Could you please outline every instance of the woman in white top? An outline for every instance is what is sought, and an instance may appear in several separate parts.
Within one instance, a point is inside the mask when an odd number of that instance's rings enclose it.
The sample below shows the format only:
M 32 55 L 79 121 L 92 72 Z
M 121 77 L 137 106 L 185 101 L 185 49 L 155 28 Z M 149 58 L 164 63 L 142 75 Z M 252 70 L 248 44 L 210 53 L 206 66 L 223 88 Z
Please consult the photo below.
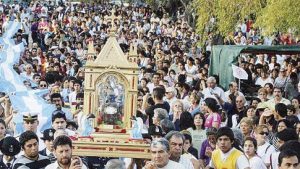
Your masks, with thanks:
M 248 159 L 250 164 L 250 168 L 253 169 L 267 169 L 267 168 L 261 158 L 256 154 L 257 146 L 257 142 L 254 138 L 250 137 L 246 137 L 244 140 L 244 144 L 243 149 L 245 154 Z
M 267 83 L 269 83 L 273 84 L 273 79 L 269 77 L 269 76 L 266 70 L 262 70 L 260 74 L 260 77 L 256 80 L 255 85 L 260 85 L 258 86 L 265 87 L 263 86 Z
M 82 46 L 83 46 L 82 43 L 78 42 L 77 45 L 77 47 L 75 51 L 76 54 L 78 59 L 81 61 L 85 59 L 85 53 L 86 53 Z
M 205 125 L 205 117 L 203 113 L 198 112 L 196 113 L 195 113 L 193 118 L 194 122 L 194 124 L 192 128 L 190 128 L 186 129 L 190 132 L 192 139 L 192 144 L 194 148 L 196 148 L 200 153 L 200 149 L 202 145 L 203 141 L 205 141 L 207 137 L 205 128 L 204 123 Z
M 186 81 L 187 83 L 191 83 L 193 81 L 193 77 L 197 72 L 198 69 L 197 66 L 194 65 L 194 59 L 191 57 L 190 56 L 187 60 L 187 64 L 185 64 L 186 75 L 187 75 Z

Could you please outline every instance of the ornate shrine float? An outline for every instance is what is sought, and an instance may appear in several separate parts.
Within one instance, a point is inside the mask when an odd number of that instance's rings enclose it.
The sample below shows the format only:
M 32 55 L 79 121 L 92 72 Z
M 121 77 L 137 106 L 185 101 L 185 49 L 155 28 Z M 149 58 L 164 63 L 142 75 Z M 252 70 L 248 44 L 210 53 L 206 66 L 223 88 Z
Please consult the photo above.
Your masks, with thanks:
M 85 137 L 77 137 L 73 142 L 73 155 L 87 156 L 110 157 L 148 158 L 150 158 L 150 146 L 146 141 L 141 138 L 137 139 L 132 139 L 132 123 L 130 118 L 135 115 L 137 104 L 137 93 L 138 75 L 139 69 L 137 63 L 137 47 L 130 45 L 130 50 L 127 56 L 124 54 L 116 39 L 116 30 L 114 22 L 119 19 L 115 14 L 114 10 L 112 10 L 112 15 L 105 19 L 110 20 L 111 26 L 109 38 L 97 57 L 96 56 L 96 52 L 94 48 L 93 41 L 90 41 L 88 46 L 87 61 L 85 66 L 84 99 L 83 113 L 86 115 L 92 114 L 96 117 L 90 121 L 95 130 L 93 133 Z

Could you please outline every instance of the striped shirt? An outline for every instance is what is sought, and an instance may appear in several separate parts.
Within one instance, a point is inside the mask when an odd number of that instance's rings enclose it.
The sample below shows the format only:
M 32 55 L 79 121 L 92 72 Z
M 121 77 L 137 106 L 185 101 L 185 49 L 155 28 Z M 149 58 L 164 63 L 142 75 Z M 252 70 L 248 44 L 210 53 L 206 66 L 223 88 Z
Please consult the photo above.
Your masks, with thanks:
M 17 158 L 13 165 L 13 169 L 43 169 L 48 165 L 50 164 L 50 160 L 46 157 L 41 155 L 37 155 L 39 156 L 37 160 L 34 160 L 36 161 L 27 158 L 26 156 L 22 155 L 18 158 Z

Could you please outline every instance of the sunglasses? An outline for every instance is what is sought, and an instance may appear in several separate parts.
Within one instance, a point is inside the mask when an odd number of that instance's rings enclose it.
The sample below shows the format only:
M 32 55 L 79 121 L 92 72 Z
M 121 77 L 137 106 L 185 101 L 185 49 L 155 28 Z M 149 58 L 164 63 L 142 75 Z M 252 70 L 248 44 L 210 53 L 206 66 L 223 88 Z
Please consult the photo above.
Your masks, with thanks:
M 47 87 L 47 85 L 45 84 L 42 84 L 38 86 L 42 87 Z
M 143 101 L 143 99 L 139 99 L 136 101 Z

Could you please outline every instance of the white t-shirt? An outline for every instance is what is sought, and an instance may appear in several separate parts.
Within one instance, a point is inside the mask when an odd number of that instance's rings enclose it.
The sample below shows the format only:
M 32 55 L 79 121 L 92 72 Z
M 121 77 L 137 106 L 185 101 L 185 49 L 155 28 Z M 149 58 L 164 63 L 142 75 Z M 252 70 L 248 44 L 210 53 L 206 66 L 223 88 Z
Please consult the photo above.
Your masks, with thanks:
M 269 160 L 270 156 L 273 152 L 277 152 L 276 151 L 275 147 L 267 142 L 264 142 L 266 143 L 260 146 L 258 146 L 257 150 L 257 154 L 260 158 L 261 157 L 262 160 L 265 164 L 270 163 Z
M 278 159 L 280 152 L 275 152 L 271 154 L 271 158 L 269 158 L 269 162 L 267 163 L 270 163 L 272 167 L 272 169 L 278 169 Z
M 168 164 L 165 166 L 161 168 L 157 168 L 160 169 L 185 169 L 185 168 L 182 164 L 175 162 L 171 160 L 169 160 Z
M 254 158 L 253 156 L 250 160 L 249 158 L 250 168 L 253 169 L 267 169 L 266 165 L 264 163 L 260 157 L 256 156 Z
M 179 162 L 181 164 L 186 168 L 184 169 L 194 169 L 194 167 L 190 159 L 185 156 L 181 155 Z
M 244 168 L 250 167 L 250 165 L 248 160 L 246 156 L 245 155 L 241 155 L 240 158 L 239 156 L 236 162 L 236 169 L 246 169 Z M 237 149 L 233 148 L 228 152 L 226 153 L 221 152 L 221 158 L 224 162 L 232 152 L 232 151 Z M 212 160 L 210 160 L 209 167 L 214 168 L 215 168 L 214 164 L 213 164 Z
M 197 66 L 194 65 L 190 68 L 186 63 L 185 65 L 185 69 L 187 73 L 191 75 L 195 75 L 196 74 L 198 69 Z M 190 82 L 194 79 L 192 77 L 188 76 L 187 75 L 186 81 L 188 82 Z
M 73 102 L 75 103 L 76 102 L 76 98 L 77 92 L 74 91 L 70 93 L 69 96 L 69 102 L 71 106 Z
M 224 101 L 225 100 L 226 100 L 225 96 L 225 92 L 221 88 L 216 86 L 216 87 L 212 89 L 213 88 L 205 88 L 202 93 L 204 94 L 204 98 L 209 98 L 207 97 L 216 98 L 214 99 L 219 100 L 213 95 L 216 94 Z
M 154 83 L 148 83 L 147 86 L 149 88 L 149 92 L 152 93 L 153 93 L 153 89 L 156 87 L 157 87 L 159 86 L 155 86 Z
M 202 145 L 202 143 L 206 140 L 207 136 L 206 135 L 206 131 L 204 130 L 194 130 L 191 128 L 186 129 L 191 133 L 192 138 L 192 142 L 193 146 L 194 147 L 198 150 L 198 154 L 200 153 L 200 149 Z
M 229 102 L 229 98 L 230 92 L 229 90 L 224 93 L 225 95 L 225 100 L 223 101 L 228 102 Z M 243 96 L 244 98 L 244 94 L 242 92 L 238 91 L 238 96 Z
M 268 78 L 264 80 L 260 77 L 256 80 L 255 85 L 260 85 L 258 86 L 265 87 L 263 86 L 267 83 L 269 83 L 273 84 L 273 78 L 272 80 L 269 76 Z
M 232 116 L 232 129 L 237 128 L 239 128 L 240 125 L 237 120 L 238 116 L 239 115 L 235 114 L 233 115 Z

